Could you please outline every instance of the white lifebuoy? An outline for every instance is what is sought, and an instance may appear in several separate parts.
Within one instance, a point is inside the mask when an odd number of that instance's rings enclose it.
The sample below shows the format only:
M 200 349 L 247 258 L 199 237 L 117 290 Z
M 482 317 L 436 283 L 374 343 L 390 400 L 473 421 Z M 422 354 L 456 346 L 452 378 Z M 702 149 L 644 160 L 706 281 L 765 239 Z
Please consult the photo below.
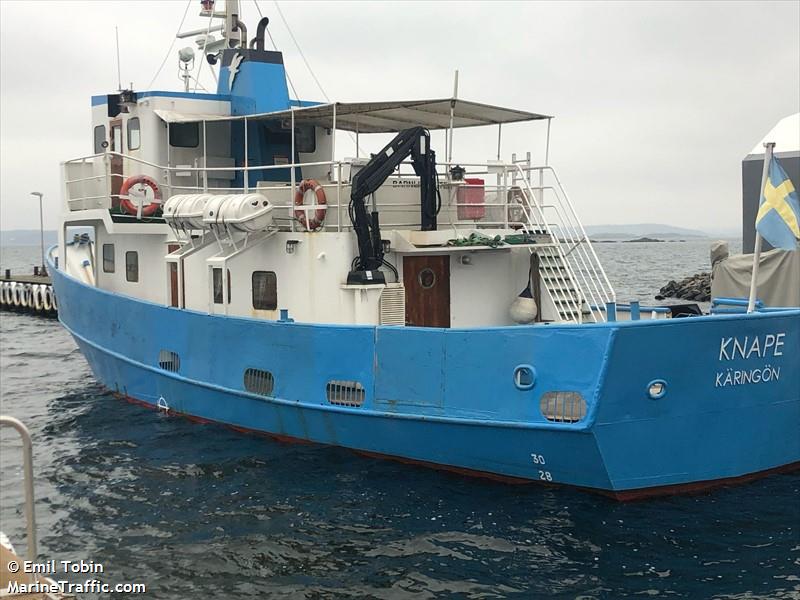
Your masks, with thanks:
M 0 300 L 4 306 L 10 304 L 8 295 L 9 289 L 9 283 L 4 281 L 0 287 Z
M 295 218 L 305 227 L 307 231 L 314 231 L 323 226 L 327 210 L 327 202 L 325 192 L 322 186 L 315 179 L 304 179 L 298 187 L 294 200 L 295 209 L 294 214 Z M 304 196 L 307 191 L 313 191 L 316 201 L 316 208 L 312 214 L 308 216 L 304 207 Z
M 33 306 L 37 312 L 42 310 L 42 305 L 43 285 L 36 284 L 33 288 Z
M 18 306 L 17 289 L 16 282 L 11 282 L 9 285 L 9 300 L 10 300 L 9 304 L 13 306 Z
M 145 175 L 135 175 L 127 178 L 123 183 L 119 193 L 120 205 L 124 211 L 131 215 L 152 216 L 161 208 L 161 192 L 157 183 L 153 178 Z M 128 195 L 130 189 L 137 184 L 149 187 L 152 191 L 154 197 L 153 201 L 145 205 L 140 209 L 136 204 Z
M 32 306 L 32 284 L 25 284 L 23 289 L 21 306 L 27 308 Z
M 51 288 L 51 300 L 52 310 L 57 310 L 58 306 L 57 307 L 57 302 L 56 295 L 54 289 Z
M 50 311 L 53 307 L 51 299 L 52 295 L 51 286 L 44 286 L 43 295 L 43 307 L 45 311 Z

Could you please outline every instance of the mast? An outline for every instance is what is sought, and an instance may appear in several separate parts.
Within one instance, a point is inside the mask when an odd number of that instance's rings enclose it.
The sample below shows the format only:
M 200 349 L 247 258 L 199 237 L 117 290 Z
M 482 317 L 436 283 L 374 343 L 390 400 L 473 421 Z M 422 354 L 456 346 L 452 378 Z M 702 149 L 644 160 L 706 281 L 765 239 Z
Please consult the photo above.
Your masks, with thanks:
M 239 0 L 226 0 L 224 17 L 225 19 L 224 38 L 226 41 L 226 47 L 230 48 L 238 46 L 246 48 L 247 42 L 247 30 L 243 23 L 239 20 L 240 10 L 240 4 Z

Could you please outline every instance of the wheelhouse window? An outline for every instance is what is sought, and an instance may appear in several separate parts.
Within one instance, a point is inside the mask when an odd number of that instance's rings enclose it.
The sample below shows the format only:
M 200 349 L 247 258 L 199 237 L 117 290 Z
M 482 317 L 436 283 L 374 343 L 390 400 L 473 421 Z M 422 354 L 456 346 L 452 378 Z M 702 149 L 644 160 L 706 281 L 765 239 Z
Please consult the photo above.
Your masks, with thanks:
M 128 150 L 136 150 L 140 148 L 141 139 L 140 134 L 140 119 L 137 117 L 132 117 L 127 122 L 127 136 Z
M 169 138 L 171 147 L 196 148 L 199 146 L 199 123 L 169 123 Z
M 270 145 L 289 147 L 291 146 L 291 126 L 284 122 L 270 121 L 261 121 L 262 131 Z M 299 153 L 312 153 L 316 151 L 316 131 L 314 125 L 295 125 L 295 151 Z
M 139 271 L 138 252 L 134 251 L 128 251 L 125 256 L 126 260 L 126 280 L 129 282 L 139 282 Z
M 102 144 L 106 141 L 106 130 L 104 125 L 99 125 L 94 128 L 94 154 L 104 153 L 105 149 Z
M 259 310 L 277 310 L 277 282 L 276 273 L 269 271 L 255 271 L 252 275 L 252 298 L 253 308 Z
M 115 273 L 115 251 L 114 244 L 103 244 L 102 249 L 103 268 L 103 272 L 108 273 Z
M 316 147 L 315 126 L 296 126 L 295 131 L 295 147 L 297 152 L 304 153 L 312 153 L 316 151 Z

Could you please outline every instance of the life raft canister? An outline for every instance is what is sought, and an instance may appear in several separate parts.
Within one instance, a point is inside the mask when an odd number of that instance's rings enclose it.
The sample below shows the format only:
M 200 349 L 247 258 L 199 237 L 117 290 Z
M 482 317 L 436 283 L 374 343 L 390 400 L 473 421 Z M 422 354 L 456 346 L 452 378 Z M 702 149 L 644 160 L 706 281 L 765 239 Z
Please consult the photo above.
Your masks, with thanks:
M 315 179 L 306 179 L 301 182 L 295 195 L 294 202 L 295 206 L 300 207 L 304 206 L 304 196 L 306 191 L 313 190 L 315 194 L 318 207 L 315 210 L 312 217 L 307 220 L 307 211 L 302 208 L 295 209 L 294 213 L 299 222 L 309 231 L 315 230 L 321 227 L 324 222 L 327 210 L 327 199 L 323 188 Z
M 138 211 L 138 205 L 127 196 L 129 191 L 134 185 L 139 184 L 146 185 L 152 189 L 154 197 L 154 201 L 142 206 L 141 213 L 142 216 L 153 216 L 161 206 L 161 193 L 157 182 L 151 177 L 144 175 L 136 175 L 127 178 L 122 185 L 119 193 L 121 200 L 120 205 L 128 214 L 137 215 Z

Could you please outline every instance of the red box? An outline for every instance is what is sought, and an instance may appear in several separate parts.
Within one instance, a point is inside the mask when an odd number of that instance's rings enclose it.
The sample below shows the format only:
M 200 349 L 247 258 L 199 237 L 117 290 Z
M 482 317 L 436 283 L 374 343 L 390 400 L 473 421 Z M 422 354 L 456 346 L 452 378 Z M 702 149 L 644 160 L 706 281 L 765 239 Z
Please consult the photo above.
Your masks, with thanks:
M 484 180 L 479 178 L 464 178 L 465 185 L 458 188 L 457 193 L 457 216 L 458 220 L 475 220 L 482 219 L 485 215 L 485 195 Z

